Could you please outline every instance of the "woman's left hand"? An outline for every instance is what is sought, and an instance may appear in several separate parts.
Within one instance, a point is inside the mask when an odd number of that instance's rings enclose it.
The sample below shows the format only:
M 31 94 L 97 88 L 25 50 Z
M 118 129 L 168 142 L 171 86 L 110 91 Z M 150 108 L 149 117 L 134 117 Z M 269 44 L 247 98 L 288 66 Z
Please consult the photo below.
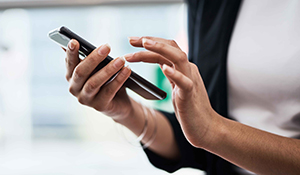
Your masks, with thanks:
M 207 144 L 213 135 L 210 131 L 217 118 L 214 111 L 211 106 L 209 100 L 205 87 L 198 69 L 196 65 L 188 61 L 187 55 L 180 48 L 175 41 L 152 37 L 131 37 L 130 40 L 131 45 L 138 47 L 143 47 L 148 50 L 131 54 L 125 55 L 126 60 L 130 62 L 139 62 L 156 63 L 160 64 L 163 72 L 170 82 L 172 86 L 172 99 L 176 116 L 184 132 L 185 136 L 192 145 L 198 147 L 202 147 Z

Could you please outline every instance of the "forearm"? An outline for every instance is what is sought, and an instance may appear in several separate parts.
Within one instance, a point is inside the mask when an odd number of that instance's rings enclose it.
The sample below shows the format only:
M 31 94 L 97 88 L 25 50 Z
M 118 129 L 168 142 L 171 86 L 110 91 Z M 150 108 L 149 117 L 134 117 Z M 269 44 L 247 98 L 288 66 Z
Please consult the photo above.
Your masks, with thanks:
M 142 61 L 152 63 L 159 63 L 162 67 L 162 71 L 171 83 L 172 87 L 172 101 L 174 105 L 175 112 L 185 136 L 192 145 L 201 148 L 218 155 L 239 166 L 259 174 L 299 174 L 300 170 L 300 140 L 292 139 L 282 137 L 256 129 L 249 127 L 237 122 L 225 119 L 214 112 L 210 105 L 209 98 L 200 74 L 198 66 L 189 62 L 186 55 L 178 46 L 176 42 L 153 37 L 143 37 L 139 38 L 132 38 L 130 41 L 133 46 L 139 47 L 143 47 L 150 52 L 141 52 L 126 56 L 127 61 L 134 62 Z M 162 128 L 159 132 L 161 134 L 166 134 Z M 157 142 L 165 140 L 156 139 Z M 167 138 L 166 136 L 161 138 Z
M 174 160 L 178 159 L 180 154 L 171 125 L 164 115 L 154 109 L 154 113 L 151 113 L 149 109 L 143 108 L 140 104 L 135 101 L 131 99 L 133 109 L 129 116 L 123 117 L 125 118 L 115 119 L 115 121 L 123 125 L 132 131 L 137 136 L 141 135 L 145 126 L 145 121 L 147 116 L 147 131 L 142 139 L 142 143 L 148 143 L 154 136 L 155 138 L 148 148 L 157 154 L 167 159 Z M 155 133 L 155 127 L 157 127 L 156 134 Z M 147 110 L 147 112 L 144 111 Z
M 239 166 L 258 174 L 299 174 L 300 170 L 300 141 L 296 139 L 286 138 L 250 127 L 237 122 L 226 119 L 222 117 L 222 119 L 216 122 L 209 134 L 211 138 L 208 144 L 204 146 L 204 149 L 216 154 Z

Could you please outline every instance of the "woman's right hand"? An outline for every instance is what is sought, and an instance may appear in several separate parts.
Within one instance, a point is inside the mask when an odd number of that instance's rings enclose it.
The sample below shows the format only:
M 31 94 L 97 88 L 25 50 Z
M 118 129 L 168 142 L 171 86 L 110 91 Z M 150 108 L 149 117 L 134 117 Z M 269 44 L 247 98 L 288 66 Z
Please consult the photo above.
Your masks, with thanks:
M 79 43 L 75 40 L 71 40 L 68 45 L 66 52 L 66 67 L 67 69 L 66 78 L 70 85 L 69 92 L 76 97 L 80 103 L 91 107 L 113 118 L 114 119 L 126 117 L 132 112 L 132 103 L 130 98 L 127 94 L 123 85 L 130 75 L 131 71 L 129 67 L 124 67 L 125 59 L 119 57 L 112 61 L 103 68 L 90 77 L 90 75 L 100 62 L 101 62 L 106 58 L 110 51 L 110 46 L 106 44 L 101 46 L 95 50 L 83 60 L 80 59 L 78 51 L 79 49 Z M 119 71 L 120 71 L 114 79 L 110 82 L 106 83 L 111 77 Z

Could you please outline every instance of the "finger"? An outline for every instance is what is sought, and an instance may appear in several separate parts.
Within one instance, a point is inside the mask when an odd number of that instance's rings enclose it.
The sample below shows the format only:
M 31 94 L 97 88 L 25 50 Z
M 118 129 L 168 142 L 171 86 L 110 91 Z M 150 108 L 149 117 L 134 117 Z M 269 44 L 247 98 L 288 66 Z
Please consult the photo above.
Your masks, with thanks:
M 155 41 L 163 43 L 168 44 L 176 48 L 177 48 L 181 49 L 180 48 L 177 43 L 173 40 L 171 40 L 155 37 L 145 36 L 143 37 L 130 37 L 128 38 L 131 45 L 137 47 L 143 47 L 143 41 L 142 43 L 143 38 L 149 39 Z
M 132 62 L 142 62 L 153 63 L 157 63 L 161 65 L 166 64 L 170 66 L 172 66 L 172 63 L 161 55 L 153 52 L 147 51 L 143 51 L 135 53 L 131 54 L 128 54 L 124 56 L 127 61 Z
M 131 68 L 130 70 L 129 66 L 125 66 L 127 67 L 123 67 L 116 77 L 108 84 L 103 87 L 100 92 L 97 96 L 96 98 L 105 101 L 109 102 L 110 101 L 114 98 L 116 94 L 120 89 L 129 77 L 131 73 Z
M 100 70 L 98 72 L 88 79 L 88 80 L 85 84 L 82 90 L 83 95 L 84 95 L 90 98 L 96 95 L 99 91 L 102 86 L 113 76 L 121 69 L 122 69 L 125 63 L 125 59 L 122 57 L 118 57 L 112 61 L 106 66 Z
M 105 59 L 110 51 L 110 46 L 107 44 L 105 44 L 96 49 L 82 61 L 77 66 L 74 70 L 70 81 L 70 92 L 74 95 L 76 96 L 81 90 L 84 84 L 90 76 L 93 71 L 97 66 L 97 65 Z
M 143 38 L 143 45 L 146 49 L 159 54 L 163 56 L 163 57 L 167 59 L 174 64 L 176 69 L 177 69 L 185 74 L 189 71 L 187 68 L 189 63 L 187 57 L 187 55 L 181 50 L 177 48 L 171 46 L 167 44 L 151 40 Z
M 175 87 L 175 83 L 171 81 L 171 80 L 167 78 L 167 79 L 171 85 L 172 89 Z M 163 70 L 163 65 L 160 65 L 161 70 Z M 172 65 L 172 67 L 173 67 L 173 66 Z
M 163 65 L 163 72 L 168 79 L 176 84 L 179 88 L 185 92 L 191 92 L 191 91 L 193 87 L 193 83 L 190 79 L 180 72 L 166 65 Z
M 66 51 L 66 70 L 67 68 L 66 75 L 66 79 L 69 81 L 71 79 L 73 72 L 75 68 L 80 62 L 79 55 L 78 51 L 80 46 L 78 42 L 75 40 L 71 40 L 68 44 L 68 45 L 67 49 L 63 49 Z

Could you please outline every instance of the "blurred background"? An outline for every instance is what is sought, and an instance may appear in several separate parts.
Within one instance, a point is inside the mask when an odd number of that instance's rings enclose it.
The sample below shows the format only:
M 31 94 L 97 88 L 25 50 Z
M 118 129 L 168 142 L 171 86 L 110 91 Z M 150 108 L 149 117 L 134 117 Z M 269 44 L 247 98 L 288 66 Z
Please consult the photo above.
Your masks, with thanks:
M 127 37 L 132 36 L 155 36 L 171 39 L 175 39 L 184 51 L 188 52 L 187 37 L 187 25 L 186 6 L 182 0 L 72 0 L 0 0 L 0 174 L 34 175 L 39 174 L 98 174 L 123 175 L 154 174 L 163 175 L 168 173 L 154 168 L 149 162 L 142 149 L 127 142 L 135 139 L 125 128 L 120 134 L 120 128 L 111 119 L 92 109 L 79 104 L 77 100 L 68 91 L 68 84 L 65 78 L 65 55 L 62 49 L 48 38 L 48 32 L 63 25 L 66 26 L 92 43 L 96 46 L 107 43 L 111 45 L 112 49 L 111 56 L 115 57 L 142 50 L 130 46 Z M 135 63 L 129 65 L 135 71 L 170 94 L 171 88 L 157 65 Z M 163 101 L 148 101 L 128 90 L 129 94 L 138 101 L 148 106 L 173 112 L 170 95 Z M 202 174 L 201 172 L 191 169 L 182 169 L 172 174 Z M 126 137 L 122 136 L 123 131 Z

